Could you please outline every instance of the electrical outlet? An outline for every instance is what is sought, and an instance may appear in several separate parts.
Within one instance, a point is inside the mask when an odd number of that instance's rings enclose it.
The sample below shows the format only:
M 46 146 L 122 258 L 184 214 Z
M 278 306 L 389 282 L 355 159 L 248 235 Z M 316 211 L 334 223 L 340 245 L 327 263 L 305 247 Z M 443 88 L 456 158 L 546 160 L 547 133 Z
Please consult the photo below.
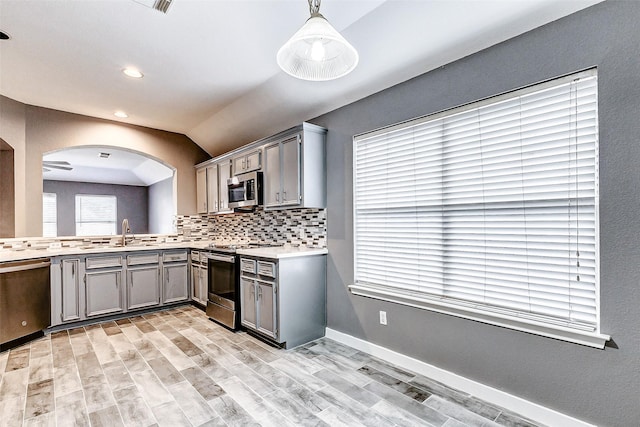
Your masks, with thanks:
M 386 311 L 381 311 L 379 312 L 380 324 L 385 325 L 387 325 L 387 318 Z

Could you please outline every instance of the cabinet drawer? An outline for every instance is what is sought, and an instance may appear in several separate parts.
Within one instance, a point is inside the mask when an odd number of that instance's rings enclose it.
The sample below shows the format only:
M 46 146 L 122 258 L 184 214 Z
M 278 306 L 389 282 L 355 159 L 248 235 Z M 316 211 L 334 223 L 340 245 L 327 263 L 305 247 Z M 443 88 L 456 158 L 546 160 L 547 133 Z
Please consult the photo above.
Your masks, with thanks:
M 199 263 L 200 261 L 200 252 L 196 251 L 191 251 L 191 259 L 192 263 Z
M 87 257 L 85 267 L 87 269 L 92 269 L 110 267 L 118 267 L 122 266 L 122 256 L 117 256 L 95 257 Z
M 258 261 L 257 266 L 259 276 L 260 275 L 269 277 L 276 278 L 276 267 L 275 263 L 262 261 Z
M 242 272 L 244 272 L 254 274 L 256 273 L 256 261 L 251 259 L 243 258 L 241 258 L 240 263 L 240 268 Z
M 155 264 L 159 262 L 159 253 L 153 253 L 151 254 L 145 254 L 127 255 L 127 265 Z
M 187 252 L 185 251 L 183 252 L 175 252 L 163 253 L 162 257 L 163 261 L 164 262 L 166 262 L 187 261 Z

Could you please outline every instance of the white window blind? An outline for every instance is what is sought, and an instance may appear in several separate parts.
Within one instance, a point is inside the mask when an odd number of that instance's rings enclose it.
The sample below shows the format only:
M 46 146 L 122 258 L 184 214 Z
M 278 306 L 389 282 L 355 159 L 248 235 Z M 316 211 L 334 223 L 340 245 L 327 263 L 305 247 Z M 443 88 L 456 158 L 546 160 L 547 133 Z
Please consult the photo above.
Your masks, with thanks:
M 597 77 L 594 69 L 437 114 L 354 137 L 354 227 L 355 283 L 350 287 L 353 293 L 436 310 L 484 321 L 505 325 L 511 321 L 581 336 L 599 334 L 598 272 L 597 265 L 597 160 L 598 156 Z
M 57 237 L 57 195 L 54 193 L 43 193 L 43 237 Z
M 85 195 L 77 194 L 75 199 L 76 203 L 76 235 L 80 236 L 99 235 L 116 235 L 117 210 L 117 199 L 115 196 L 93 195 Z

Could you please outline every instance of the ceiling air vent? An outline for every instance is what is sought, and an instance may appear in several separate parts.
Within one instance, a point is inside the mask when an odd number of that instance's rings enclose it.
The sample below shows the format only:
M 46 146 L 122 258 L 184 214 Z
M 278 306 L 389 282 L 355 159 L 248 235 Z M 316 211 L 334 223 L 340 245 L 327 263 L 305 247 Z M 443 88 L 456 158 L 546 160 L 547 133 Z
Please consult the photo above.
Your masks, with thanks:
M 162 12 L 166 14 L 173 0 L 132 0 L 138 3 L 148 7 Z

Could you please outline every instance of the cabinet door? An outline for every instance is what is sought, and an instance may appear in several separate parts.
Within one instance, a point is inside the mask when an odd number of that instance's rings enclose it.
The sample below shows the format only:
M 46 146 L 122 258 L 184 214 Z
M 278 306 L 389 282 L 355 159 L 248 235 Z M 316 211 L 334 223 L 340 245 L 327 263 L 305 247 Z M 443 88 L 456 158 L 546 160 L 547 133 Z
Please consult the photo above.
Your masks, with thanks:
M 280 157 L 280 144 L 275 144 L 265 148 L 265 165 L 263 177 L 264 181 L 264 202 L 265 206 L 276 206 L 280 205 L 281 199 L 281 174 L 280 170 L 281 166 Z
M 79 269 L 80 261 L 77 259 L 71 259 L 67 260 L 62 260 L 61 264 L 62 274 L 62 297 L 61 295 L 62 306 L 61 321 L 64 322 L 80 320 L 81 318 L 80 305 L 80 290 Z
M 282 189 L 281 204 L 285 205 L 300 204 L 300 135 L 294 137 L 281 142 L 282 160 L 281 172 L 282 176 Z
M 169 303 L 188 300 L 188 266 L 185 262 L 180 264 L 171 264 L 163 266 L 164 272 L 164 279 L 163 283 L 164 287 L 163 298 L 163 303 Z
M 128 310 L 148 307 L 160 305 L 160 292 L 159 269 L 158 265 L 140 267 L 128 268 L 127 273 L 128 295 L 128 302 L 127 306 Z
M 208 298 L 208 268 L 205 266 L 200 268 L 200 279 L 199 283 L 200 289 L 200 294 L 202 299 L 202 303 L 206 305 Z
M 246 157 L 247 156 L 244 155 L 233 158 L 232 161 L 233 174 L 236 175 L 245 171 L 246 159 Z
M 122 294 L 122 269 L 117 270 L 97 271 L 87 272 L 85 276 L 86 288 L 86 313 L 87 317 L 104 315 L 123 311 Z
M 268 282 L 256 282 L 257 296 L 257 306 L 258 326 L 257 330 L 262 333 L 275 339 L 277 334 L 276 328 L 277 326 L 276 316 L 277 312 L 276 301 L 273 284 Z
M 254 282 L 251 280 L 241 277 L 240 281 L 241 311 L 241 325 L 254 329 L 257 329 L 256 320 L 256 292 Z
M 230 211 L 228 204 L 228 192 L 227 181 L 231 174 L 231 163 L 228 161 L 218 164 L 219 180 L 219 203 L 218 212 L 226 212 Z
M 207 190 L 207 198 L 208 212 L 213 213 L 218 211 L 219 201 L 219 197 L 218 192 L 219 188 L 218 179 L 218 165 L 213 165 L 206 168 Z
M 191 289 L 192 299 L 197 302 L 202 303 L 202 297 L 200 285 L 200 267 L 196 265 L 191 267 Z
M 260 160 L 261 154 L 260 150 L 256 150 L 256 151 L 251 152 L 246 155 L 245 166 L 245 171 L 251 171 L 255 170 L 260 169 L 261 165 Z
M 208 209 L 207 198 L 207 183 L 206 168 L 201 168 L 196 171 L 196 183 L 197 187 L 196 198 L 197 207 L 196 212 L 199 213 L 207 213 Z

